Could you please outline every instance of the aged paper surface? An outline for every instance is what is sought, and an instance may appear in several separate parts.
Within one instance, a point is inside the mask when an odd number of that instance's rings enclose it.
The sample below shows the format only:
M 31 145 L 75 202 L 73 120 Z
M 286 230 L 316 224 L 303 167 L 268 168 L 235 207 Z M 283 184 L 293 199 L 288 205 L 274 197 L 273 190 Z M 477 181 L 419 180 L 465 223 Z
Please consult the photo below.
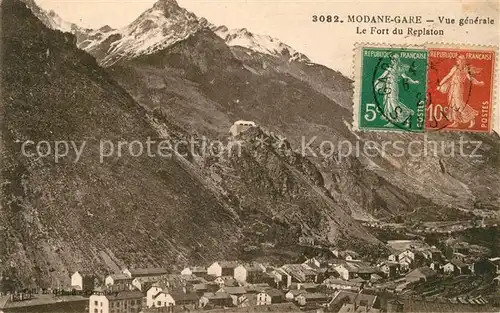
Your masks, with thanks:
M 123 1 L 33 0 L 1 0 L 0 165 L 0 312 L 102 313 L 143 312 L 498 312 L 500 307 L 500 132 L 499 65 L 500 3 L 496 1 L 448 1 L 133 0 Z

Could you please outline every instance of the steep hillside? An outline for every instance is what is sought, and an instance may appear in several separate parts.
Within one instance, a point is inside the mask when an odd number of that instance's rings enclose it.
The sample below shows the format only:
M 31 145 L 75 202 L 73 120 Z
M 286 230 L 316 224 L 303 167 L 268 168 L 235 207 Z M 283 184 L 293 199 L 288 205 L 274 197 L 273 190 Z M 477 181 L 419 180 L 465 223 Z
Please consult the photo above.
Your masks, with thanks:
M 233 167 L 239 179 L 214 180 L 208 163 L 211 157 L 198 159 L 194 155 L 166 157 L 134 156 L 125 147 L 120 158 L 116 153 L 100 162 L 100 141 L 108 140 L 117 145 L 118 141 L 146 143 L 147 138 L 169 140 L 173 144 L 191 136 L 161 109 L 150 110 L 139 105 L 97 63 L 93 57 L 75 47 L 73 35 L 48 29 L 21 1 L 5 0 L 1 2 L 2 16 L 2 94 L 0 209 L 0 272 L 23 286 L 55 286 L 69 283 L 69 272 L 81 269 L 92 269 L 102 274 L 128 266 L 182 266 L 188 263 L 211 261 L 215 258 L 237 258 L 249 243 L 294 244 L 302 234 L 315 236 L 327 244 L 355 237 L 361 243 L 376 245 L 377 241 L 343 211 L 341 206 L 329 197 L 322 186 L 322 178 L 313 164 L 302 158 L 292 162 L 287 158 L 267 149 L 244 148 L 242 156 L 215 161 L 226 168 Z M 21 154 L 21 144 L 28 140 L 35 142 L 71 141 L 79 147 L 85 142 L 82 155 L 76 164 L 74 152 L 56 162 L 51 155 L 43 157 Z M 214 71 L 217 64 L 206 60 L 226 60 L 231 53 L 224 44 L 219 51 L 206 50 L 211 58 L 201 59 L 193 53 L 190 62 L 193 71 Z M 228 70 L 237 70 L 242 63 L 235 60 L 226 64 Z M 178 50 L 178 58 L 189 57 L 186 50 Z M 179 80 L 179 84 L 194 87 L 196 83 Z M 36 153 L 35 145 L 28 145 L 28 153 Z M 284 217 L 280 212 L 284 207 L 289 211 Z M 173 58 L 170 62 L 185 61 Z M 251 136 L 243 141 L 252 142 Z
M 19 278 L 26 284 L 28 278 L 54 286 L 57 280 L 68 279 L 68 271 L 80 268 L 106 270 L 132 265 L 165 265 L 169 262 L 231 254 L 240 234 L 230 209 L 218 195 L 208 189 L 176 161 L 164 158 L 134 157 L 126 154 L 99 162 L 99 140 L 145 141 L 148 136 L 156 138 L 157 134 L 147 121 L 145 112 L 98 66 L 92 57 L 73 46 L 71 35 L 49 30 L 18 1 L 2 1 L 2 102 L 4 106 L 2 129 L 2 171 L 0 268 L 9 274 L 9 267 L 19 270 Z M 39 141 L 70 140 L 78 143 L 87 142 L 84 152 L 78 163 L 73 163 L 74 154 L 57 164 L 51 158 L 25 157 L 20 152 L 20 143 L 26 140 Z M 225 238 L 229 244 L 221 245 L 220 237 Z M 29 152 L 34 153 L 34 147 L 30 147 Z
M 2 129 L 2 172 L 0 263 L 0 268 L 10 274 L 16 276 L 27 284 L 31 278 L 40 283 L 55 285 L 58 280 L 68 279 L 68 271 L 80 268 L 103 270 L 136 264 L 154 265 L 200 257 L 195 250 L 207 257 L 230 255 L 240 234 L 234 223 L 234 217 L 228 207 L 212 192 L 207 189 L 174 160 L 156 158 L 123 156 L 106 160 L 103 164 L 99 163 L 99 140 L 145 141 L 148 136 L 156 138 L 156 132 L 147 122 L 145 113 L 96 63 L 94 59 L 72 45 L 71 35 L 49 30 L 17 1 L 2 1 L 2 102 L 4 106 Z M 75 165 L 68 157 L 57 164 L 49 158 L 23 157 L 20 152 L 20 141 L 67 140 L 87 143 L 83 156 Z M 228 241 L 228 245 L 221 245 L 220 237 Z

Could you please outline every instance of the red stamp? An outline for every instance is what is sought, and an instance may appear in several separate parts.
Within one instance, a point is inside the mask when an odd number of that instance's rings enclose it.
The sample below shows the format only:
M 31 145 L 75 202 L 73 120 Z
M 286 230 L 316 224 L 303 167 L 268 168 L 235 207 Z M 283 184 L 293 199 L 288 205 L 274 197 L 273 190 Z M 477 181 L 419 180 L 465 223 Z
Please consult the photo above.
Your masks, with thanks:
M 480 132 L 491 132 L 493 124 L 493 103 L 495 51 L 491 50 L 484 50 L 441 48 L 429 48 L 428 54 L 427 90 L 428 94 L 426 113 L 426 130 L 446 130 Z

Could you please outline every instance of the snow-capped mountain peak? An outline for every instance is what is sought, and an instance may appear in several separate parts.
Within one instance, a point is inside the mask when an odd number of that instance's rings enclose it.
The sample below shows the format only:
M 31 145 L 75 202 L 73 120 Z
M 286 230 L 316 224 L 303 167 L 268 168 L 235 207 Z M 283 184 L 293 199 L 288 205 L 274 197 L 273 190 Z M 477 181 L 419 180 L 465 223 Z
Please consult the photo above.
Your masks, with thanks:
M 61 18 L 57 13 L 52 10 L 48 11 L 43 9 L 39 6 L 38 6 L 34 0 L 22 0 L 26 5 L 41 22 L 46 26 L 52 29 L 57 30 L 64 32 L 75 33 L 81 30 L 76 24 L 74 24 L 66 21 Z
M 78 47 L 85 50 L 96 57 L 102 66 L 110 66 L 122 60 L 132 59 L 142 55 L 154 53 L 185 39 L 204 28 L 209 28 L 230 46 L 240 46 L 256 52 L 291 61 L 310 62 L 307 57 L 279 40 L 270 36 L 254 34 L 245 28 L 229 30 L 225 25 L 217 26 L 212 24 L 204 18 L 199 18 L 194 14 L 179 6 L 176 0 L 159 0 L 149 9 L 143 12 L 138 18 L 128 25 L 119 29 L 114 29 L 107 25 L 95 30 L 80 28 L 75 24 L 65 21 L 53 11 L 48 11 L 41 8 L 32 0 L 22 0 L 45 25 L 53 29 L 76 34 Z
M 216 26 L 212 25 L 211 27 L 212 31 L 225 41 L 228 46 L 240 46 L 256 52 L 281 58 L 285 57 L 290 61 L 310 62 L 309 58 L 278 39 L 267 35 L 260 35 L 252 33 L 245 28 L 229 30 L 226 26 Z
M 78 43 L 80 47 L 95 55 L 102 55 L 101 64 L 105 66 L 110 66 L 122 60 L 131 59 L 146 54 L 150 54 L 163 49 L 177 42 L 185 39 L 196 32 L 203 27 L 196 15 L 180 7 L 175 0 L 159 0 L 149 9 L 144 12 L 135 20 L 130 24 L 118 30 L 110 31 L 104 35 L 92 41 Z

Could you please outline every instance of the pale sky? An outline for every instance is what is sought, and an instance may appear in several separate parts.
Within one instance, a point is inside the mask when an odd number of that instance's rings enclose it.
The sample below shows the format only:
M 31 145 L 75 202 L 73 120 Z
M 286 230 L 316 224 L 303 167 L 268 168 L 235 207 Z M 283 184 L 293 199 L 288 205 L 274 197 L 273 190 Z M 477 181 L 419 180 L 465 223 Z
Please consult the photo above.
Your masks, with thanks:
M 498 45 L 500 29 L 500 5 L 498 0 L 466 2 L 460 0 L 406 1 L 387 0 L 383 1 L 354 1 L 274 0 L 178 0 L 179 5 L 217 25 L 225 25 L 231 28 L 246 28 L 253 33 L 270 35 L 278 38 L 309 57 L 314 62 L 326 65 L 333 69 L 339 70 L 346 75 L 352 77 L 353 45 L 357 42 L 379 42 L 405 44 L 420 44 L 430 41 L 439 42 Z M 106 24 L 116 28 L 127 25 L 152 5 L 156 0 L 36 0 L 41 7 L 54 10 L 64 19 L 84 27 L 98 28 Z M 375 25 L 347 23 L 347 18 L 349 14 L 358 15 L 422 15 L 423 19 L 434 19 L 435 23 L 424 23 L 420 25 L 399 25 L 406 31 L 404 36 L 388 35 L 368 35 L 356 34 L 356 26 L 367 27 Z M 438 24 L 438 16 L 451 17 L 455 19 L 478 16 L 496 20 L 494 25 L 473 25 L 463 26 Z M 406 36 L 407 27 L 444 29 L 444 36 L 424 36 L 420 37 Z M 312 15 L 338 15 L 345 23 L 312 23 Z M 390 28 L 391 33 L 396 25 L 379 24 L 380 28 Z M 500 131 L 500 115 L 497 128 Z

